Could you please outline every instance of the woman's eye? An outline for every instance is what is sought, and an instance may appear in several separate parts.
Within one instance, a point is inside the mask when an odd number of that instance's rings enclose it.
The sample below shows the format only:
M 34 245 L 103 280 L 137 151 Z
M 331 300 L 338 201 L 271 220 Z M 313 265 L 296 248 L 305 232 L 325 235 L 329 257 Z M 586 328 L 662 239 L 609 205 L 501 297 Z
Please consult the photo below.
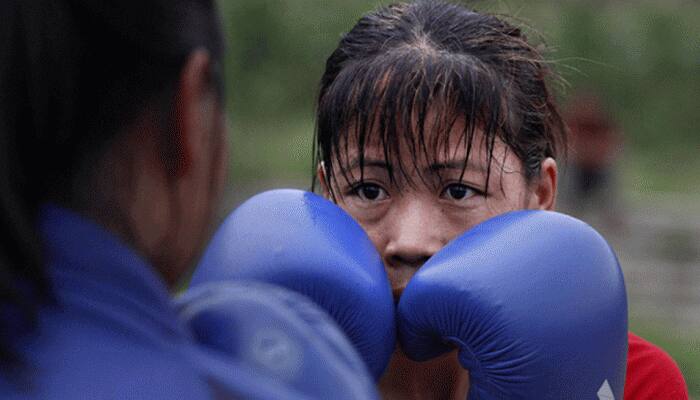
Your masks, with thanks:
M 353 189 L 354 194 L 358 196 L 361 199 L 367 201 L 377 201 L 385 199 L 388 196 L 385 190 L 379 186 L 374 184 L 360 184 Z
M 443 191 L 442 196 L 451 200 L 462 200 L 470 198 L 478 193 L 477 191 L 463 184 L 449 184 Z

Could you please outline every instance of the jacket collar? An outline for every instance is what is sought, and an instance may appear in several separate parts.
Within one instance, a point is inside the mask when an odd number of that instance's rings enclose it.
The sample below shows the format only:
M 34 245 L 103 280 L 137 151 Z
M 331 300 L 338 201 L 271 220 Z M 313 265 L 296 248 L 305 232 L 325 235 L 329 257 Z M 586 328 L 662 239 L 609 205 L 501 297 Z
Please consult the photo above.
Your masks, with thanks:
M 48 203 L 43 207 L 40 214 L 39 224 L 45 246 L 47 272 L 60 307 L 73 308 L 123 324 L 129 325 L 150 335 L 175 334 L 179 336 L 189 336 L 185 327 L 180 324 L 167 287 L 151 266 L 132 249 L 107 230 L 77 213 Z

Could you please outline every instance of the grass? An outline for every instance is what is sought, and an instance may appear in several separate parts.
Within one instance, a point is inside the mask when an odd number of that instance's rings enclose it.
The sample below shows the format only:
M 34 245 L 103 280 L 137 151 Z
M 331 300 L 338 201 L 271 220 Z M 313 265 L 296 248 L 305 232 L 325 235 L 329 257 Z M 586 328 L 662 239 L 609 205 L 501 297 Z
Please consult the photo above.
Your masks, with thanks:
M 647 193 L 682 193 L 686 196 L 691 196 L 700 199 L 700 164 L 699 149 L 691 145 L 684 148 L 678 148 L 670 147 L 656 153 L 627 149 L 620 161 L 623 189 L 628 192 Z

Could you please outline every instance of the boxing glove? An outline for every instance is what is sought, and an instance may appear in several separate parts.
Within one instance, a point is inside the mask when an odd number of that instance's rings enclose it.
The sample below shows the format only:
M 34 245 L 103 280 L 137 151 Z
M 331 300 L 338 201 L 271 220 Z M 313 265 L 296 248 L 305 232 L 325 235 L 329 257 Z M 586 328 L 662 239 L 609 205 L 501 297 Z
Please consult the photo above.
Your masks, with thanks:
M 407 356 L 417 361 L 427 360 L 457 347 L 459 362 L 470 374 L 469 399 L 623 399 L 627 344 L 627 303 L 623 278 L 614 252 L 599 234 L 583 222 L 559 213 L 544 211 L 518 211 L 499 216 L 482 223 L 451 242 L 423 265 L 408 284 L 398 303 L 397 317 L 400 345 Z
M 347 214 L 334 204 L 315 194 L 298 190 L 273 190 L 255 196 L 243 204 L 228 217 L 214 235 L 192 277 L 191 285 L 224 280 L 256 280 L 282 286 L 307 296 L 329 313 L 348 336 L 376 380 L 382 374 L 395 347 L 395 307 L 391 291 L 380 256 L 362 228 Z
M 272 285 L 256 282 L 218 282 L 197 286 L 176 299 L 176 309 L 198 343 L 223 357 L 191 357 L 203 366 L 213 387 L 226 395 L 238 398 L 341 399 L 377 399 L 378 395 L 373 381 L 359 355 L 332 319 L 312 302 L 300 294 Z M 236 374 L 228 374 L 232 369 Z

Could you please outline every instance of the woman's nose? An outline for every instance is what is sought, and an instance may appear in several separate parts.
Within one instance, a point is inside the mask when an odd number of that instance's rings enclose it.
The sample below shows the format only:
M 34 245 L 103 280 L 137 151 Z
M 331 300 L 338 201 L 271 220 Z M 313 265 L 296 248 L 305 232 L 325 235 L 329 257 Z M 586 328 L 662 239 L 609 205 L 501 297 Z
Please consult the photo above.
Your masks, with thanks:
M 389 217 L 386 233 L 389 237 L 386 246 L 382 255 L 385 263 L 386 270 L 395 293 L 395 297 L 398 296 L 413 275 L 428 259 L 445 245 L 443 228 L 440 222 L 441 214 L 438 208 L 426 201 L 419 199 L 405 200 L 400 206 L 395 208 Z

